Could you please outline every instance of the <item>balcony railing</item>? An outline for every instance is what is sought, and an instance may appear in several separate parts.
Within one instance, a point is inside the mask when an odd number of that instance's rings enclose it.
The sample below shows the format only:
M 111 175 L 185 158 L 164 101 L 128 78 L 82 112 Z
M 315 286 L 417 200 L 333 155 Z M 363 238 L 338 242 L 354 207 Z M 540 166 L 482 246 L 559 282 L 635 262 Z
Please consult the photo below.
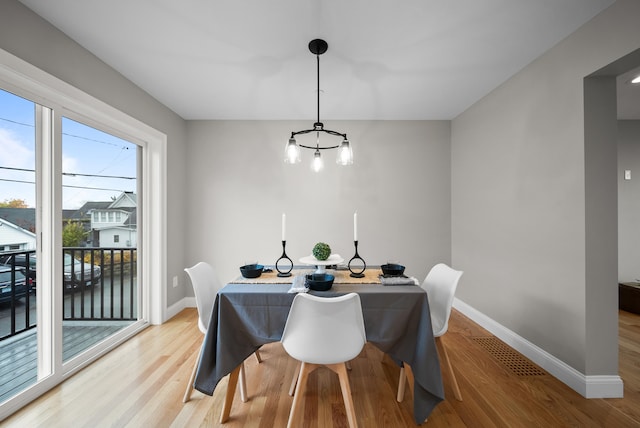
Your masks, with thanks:
M 137 248 L 110 248 L 64 247 L 63 252 L 64 267 L 62 284 L 64 288 L 63 305 L 63 320 L 82 321 L 131 321 L 137 319 Z M 11 267 L 14 279 L 16 270 L 22 270 L 25 275 L 33 279 L 32 292 L 25 295 L 13 295 L 10 301 L 0 305 L 0 341 L 37 326 L 36 298 L 35 294 L 40 286 L 35 275 L 35 251 L 8 251 L 0 255 L 0 262 L 5 267 Z

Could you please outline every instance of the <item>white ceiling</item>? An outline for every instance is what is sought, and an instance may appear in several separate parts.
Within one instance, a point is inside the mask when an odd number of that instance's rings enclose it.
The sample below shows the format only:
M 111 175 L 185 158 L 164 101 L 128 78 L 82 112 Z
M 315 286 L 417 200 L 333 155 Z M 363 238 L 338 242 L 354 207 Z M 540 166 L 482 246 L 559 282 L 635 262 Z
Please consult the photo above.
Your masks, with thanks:
M 320 57 L 321 119 L 452 119 L 486 94 L 611 4 L 612 0 L 217 0 L 20 0 L 27 6 L 185 119 L 316 119 L 316 60 L 307 47 L 309 40 L 324 38 L 329 44 L 328 52 Z

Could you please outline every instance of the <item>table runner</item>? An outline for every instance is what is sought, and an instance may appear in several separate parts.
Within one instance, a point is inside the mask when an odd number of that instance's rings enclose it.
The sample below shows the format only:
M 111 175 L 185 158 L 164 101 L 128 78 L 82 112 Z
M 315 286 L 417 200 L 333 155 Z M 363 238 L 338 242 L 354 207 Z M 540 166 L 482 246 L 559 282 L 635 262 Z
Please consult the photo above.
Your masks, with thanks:
M 245 278 L 241 276 L 231 281 L 231 283 L 240 284 L 292 284 L 294 276 L 301 275 L 306 275 L 315 272 L 315 268 L 296 268 L 292 270 L 292 276 L 288 277 L 278 277 L 275 269 L 271 272 L 263 272 L 259 278 Z M 382 273 L 381 268 L 369 268 L 364 271 L 365 276 L 362 278 L 354 278 L 350 276 L 350 270 L 341 270 L 327 269 L 326 272 L 335 276 L 334 284 L 382 284 L 379 277 Z

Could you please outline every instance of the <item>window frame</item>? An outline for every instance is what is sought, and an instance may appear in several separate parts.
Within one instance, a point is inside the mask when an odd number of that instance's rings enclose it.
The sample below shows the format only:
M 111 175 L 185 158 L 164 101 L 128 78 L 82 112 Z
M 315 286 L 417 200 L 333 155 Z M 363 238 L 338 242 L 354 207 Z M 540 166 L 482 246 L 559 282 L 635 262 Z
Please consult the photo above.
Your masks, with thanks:
M 36 109 L 36 129 L 54 129 L 53 135 L 36 134 L 36 166 L 37 222 L 38 228 L 37 253 L 39 258 L 38 277 L 44 279 L 45 272 L 52 284 L 62 279 L 61 240 L 62 233 L 61 158 L 61 117 L 79 117 L 86 123 L 139 145 L 139 169 L 141 176 L 138 192 L 139 213 L 142 226 L 138 233 L 139 256 L 141 260 L 140 283 L 142 288 L 140 320 L 84 353 L 84 358 L 62 363 L 62 287 L 55 293 L 48 287 L 38 294 L 38 319 L 39 378 L 37 383 L 0 405 L 0 421 L 24 406 L 115 347 L 150 324 L 160 324 L 166 320 L 166 275 L 160 266 L 166 266 L 167 205 L 166 201 L 167 135 L 32 65 L 0 48 L 0 88 L 40 104 Z

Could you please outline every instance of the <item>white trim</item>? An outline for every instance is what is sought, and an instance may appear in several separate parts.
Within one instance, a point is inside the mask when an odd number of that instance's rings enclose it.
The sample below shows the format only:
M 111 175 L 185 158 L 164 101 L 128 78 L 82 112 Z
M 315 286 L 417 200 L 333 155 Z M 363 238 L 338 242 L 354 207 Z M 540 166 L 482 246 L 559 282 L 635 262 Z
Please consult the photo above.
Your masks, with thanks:
M 515 333 L 459 299 L 455 297 L 453 307 L 525 356 L 565 384 L 586 398 L 623 398 L 623 380 L 617 375 L 606 376 L 595 375 L 589 376 L 585 375 L 547 352 L 541 348 Z
M 196 304 L 195 297 L 185 297 L 180 300 L 174 304 L 167 308 L 167 314 L 166 312 L 167 320 L 175 316 L 181 311 L 186 308 L 195 308 Z
M 585 393 L 581 394 L 587 398 L 622 398 L 624 394 L 623 390 L 624 388 L 622 379 L 618 376 L 591 375 L 593 376 L 586 376 L 586 386 Z
M 166 319 L 167 285 L 166 272 L 161 268 L 167 266 L 167 244 L 166 240 L 167 232 L 167 206 L 166 202 L 167 174 L 166 154 L 167 150 L 167 136 L 159 133 L 160 141 L 156 140 L 157 145 L 154 150 L 150 150 L 151 144 L 147 149 L 147 155 L 142 159 L 143 170 L 142 215 L 143 222 L 141 232 L 142 236 L 138 238 L 138 242 L 142 242 L 143 253 L 142 278 L 147 287 L 143 287 L 143 293 L 147 299 L 148 319 L 153 325 L 162 324 Z
M 166 276 L 161 267 L 166 266 L 166 235 L 167 225 L 166 216 L 167 136 L 155 129 L 32 65 L 10 53 L 0 49 L 0 81 L 16 90 L 17 94 L 23 96 L 26 92 L 33 101 L 42 103 L 46 100 L 62 107 L 66 110 L 80 112 L 81 116 L 94 118 L 96 122 L 117 130 L 122 137 L 145 143 L 146 153 L 143 159 L 143 174 L 142 235 L 140 256 L 143 262 L 141 276 L 147 287 L 143 287 L 143 298 L 148 304 L 148 310 L 141 314 L 143 319 L 155 324 L 160 324 L 165 321 L 167 284 Z

